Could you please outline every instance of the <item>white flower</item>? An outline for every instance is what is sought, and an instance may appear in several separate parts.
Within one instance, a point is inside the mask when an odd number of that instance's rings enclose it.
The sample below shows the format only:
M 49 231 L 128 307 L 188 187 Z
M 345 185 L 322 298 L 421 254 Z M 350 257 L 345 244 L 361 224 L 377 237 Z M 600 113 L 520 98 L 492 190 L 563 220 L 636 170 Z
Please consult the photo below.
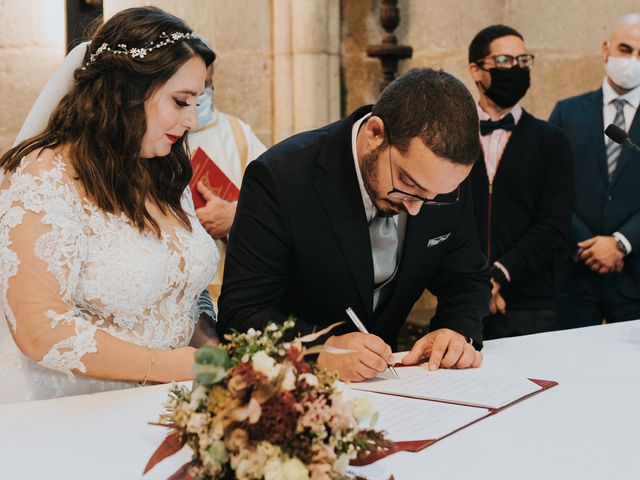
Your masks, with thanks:
M 291 391 L 295 389 L 296 380 L 296 376 L 294 370 L 293 372 L 293 368 L 289 367 L 286 372 L 283 380 L 281 386 L 285 391 Z
M 189 419 L 186 430 L 191 433 L 199 433 L 204 430 L 204 428 L 207 422 L 208 415 L 205 413 L 193 413 Z
M 265 465 L 264 472 L 264 480 L 309 480 L 309 471 L 301 461 L 297 458 L 286 458 L 283 462 L 277 455 L 269 459 Z
M 193 410 L 197 409 L 200 405 L 202 403 L 208 399 L 208 393 L 207 389 L 202 386 L 199 386 L 192 391 L 191 398 L 189 405 Z
M 260 372 L 266 375 L 268 379 L 272 379 L 276 377 L 279 371 L 280 366 L 276 364 L 275 360 L 266 353 L 266 352 L 262 350 L 252 355 L 252 367 L 255 371 Z
M 352 412 L 357 422 L 359 423 L 366 419 L 370 417 L 374 414 L 374 410 L 371 403 L 367 397 L 359 397 L 355 399 L 354 398 Z
M 309 480 L 309 474 L 308 470 L 302 462 L 297 458 L 288 458 L 283 464 L 282 470 L 283 474 L 282 479 L 285 480 Z
M 284 480 L 283 465 L 279 459 L 280 458 L 276 456 L 269 459 L 266 463 L 264 467 L 264 480 Z
M 249 328 L 246 333 L 246 338 L 251 338 L 256 335 L 256 330 L 253 328 Z
M 141 57 L 139 58 L 143 58 L 147 55 L 147 50 L 144 48 L 132 48 L 129 52 L 132 58 Z
M 310 373 L 305 373 L 300 375 L 300 379 L 305 381 L 309 386 L 315 386 L 318 384 L 318 380 L 316 376 Z
M 333 465 L 332 470 L 336 473 L 343 476 L 346 472 L 346 469 L 349 464 L 350 458 L 348 454 L 344 453 L 337 458 Z

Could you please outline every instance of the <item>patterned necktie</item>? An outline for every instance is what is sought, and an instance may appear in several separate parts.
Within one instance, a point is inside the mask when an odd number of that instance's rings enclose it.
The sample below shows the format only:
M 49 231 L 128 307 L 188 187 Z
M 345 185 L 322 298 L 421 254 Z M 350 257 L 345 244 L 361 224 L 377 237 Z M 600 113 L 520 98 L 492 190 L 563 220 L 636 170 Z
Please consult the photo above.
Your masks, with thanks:
M 382 284 L 391 278 L 396 269 L 398 244 L 398 232 L 396 224 L 392 216 L 386 216 L 383 214 L 379 213 L 369 224 L 369 232 L 372 250 L 372 255 L 374 275 L 374 287 L 375 285 L 373 308 L 375 309 L 380 298 Z
M 607 137 L 606 151 L 607 159 L 607 166 L 609 179 L 611 179 L 615 171 L 621 151 L 622 145 L 615 142 Z M 618 98 L 612 101 L 616 109 L 616 112 L 613 124 L 626 131 L 625 127 L 624 108 L 626 101 L 620 98 Z

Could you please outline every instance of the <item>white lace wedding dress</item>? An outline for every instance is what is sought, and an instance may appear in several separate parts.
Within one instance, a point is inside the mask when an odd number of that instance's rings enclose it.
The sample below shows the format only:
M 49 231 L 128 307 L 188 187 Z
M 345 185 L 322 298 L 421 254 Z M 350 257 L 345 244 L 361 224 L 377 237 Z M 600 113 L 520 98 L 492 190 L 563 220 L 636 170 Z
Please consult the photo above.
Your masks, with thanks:
M 213 278 L 219 258 L 214 242 L 195 218 L 188 189 L 183 197 L 183 207 L 189 214 L 192 230 L 161 224 L 161 239 L 151 232 L 141 233 L 125 216 L 105 213 L 82 196 L 63 158 L 59 155 L 47 160 L 24 161 L 16 171 L 0 180 L 0 404 L 131 387 L 136 383 L 98 380 L 72 375 L 72 368 L 84 373 L 83 356 L 100 350 L 94 334 L 100 330 L 120 339 L 152 348 L 169 349 L 188 345 L 197 320 L 197 299 Z M 38 339 L 47 353 L 38 361 L 31 360 L 19 351 L 9 331 L 18 332 L 25 321 L 36 322 L 40 333 Z

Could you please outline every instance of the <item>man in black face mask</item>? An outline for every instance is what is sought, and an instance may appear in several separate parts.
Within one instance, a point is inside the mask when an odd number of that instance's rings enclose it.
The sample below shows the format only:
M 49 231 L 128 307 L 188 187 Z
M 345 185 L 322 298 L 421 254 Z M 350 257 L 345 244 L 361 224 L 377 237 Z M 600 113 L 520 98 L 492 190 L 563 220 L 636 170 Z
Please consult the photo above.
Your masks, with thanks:
M 482 249 L 489 261 L 493 290 L 489 307 L 491 315 L 484 320 L 484 338 L 488 339 L 542 332 L 556 329 L 556 316 L 554 312 L 554 257 L 566 243 L 572 207 L 573 189 L 572 159 L 568 140 L 559 129 L 530 115 L 518 103 L 530 87 L 530 73 L 535 56 L 526 52 L 522 35 L 512 28 L 502 25 L 494 25 L 484 29 L 475 36 L 469 47 L 469 69 L 479 91 L 478 108 L 483 159 L 475 163 L 471 175 L 475 212 Z

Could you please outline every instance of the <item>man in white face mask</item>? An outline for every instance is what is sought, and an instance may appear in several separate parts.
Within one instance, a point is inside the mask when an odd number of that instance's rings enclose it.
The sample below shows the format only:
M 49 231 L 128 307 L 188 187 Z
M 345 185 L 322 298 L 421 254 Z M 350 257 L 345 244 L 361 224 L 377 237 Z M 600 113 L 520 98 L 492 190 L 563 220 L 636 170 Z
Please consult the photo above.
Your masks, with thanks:
M 640 14 L 631 14 L 622 18 L 616 25 L 609 39 L 603 43 L 602 50 L 606 73 L 602 87 L 595 91 L 560 101 L 554 109 L 549 120 L 563 129 L 571 141 L 575 165 L 576 196 L 571 228 L 571 237 L 565 257 L 561 262 L 557 310 L 561 328 L 568 328 L 636 319 L 640 318 L 640 155 L 613 142 L 602 133 L 607 125 L 614 124 L 626 131 L 632 140 L 640 141 L 640 122 L 637 112 L 640 101 Z
M 250 126 L 232 115 L 222 112 L 215 108 L 213 96 L 213 65 L 207 69 L 207 77 L 203 94 L 198 99 L 198 128 L 189 134 L 188 142 L 192 156 L 205 154 L 209 161 L 213 162 L 226 179 L 239 190 L 246 165 L 267 150 L 266 148 L 253 132 Z M 201 223 L 210 235 L 216 239 L 221 258 L 216 276 L 209 289 L 215 301 L 220 292 L 226 247 L 225 240 L 230 231 L 235 214 L 237 201 L 228 201 L 219 197 L 211 186 L 200 180 L 194 187 L 207 204 L 203 205 L 196 204 L 196 213 Z

